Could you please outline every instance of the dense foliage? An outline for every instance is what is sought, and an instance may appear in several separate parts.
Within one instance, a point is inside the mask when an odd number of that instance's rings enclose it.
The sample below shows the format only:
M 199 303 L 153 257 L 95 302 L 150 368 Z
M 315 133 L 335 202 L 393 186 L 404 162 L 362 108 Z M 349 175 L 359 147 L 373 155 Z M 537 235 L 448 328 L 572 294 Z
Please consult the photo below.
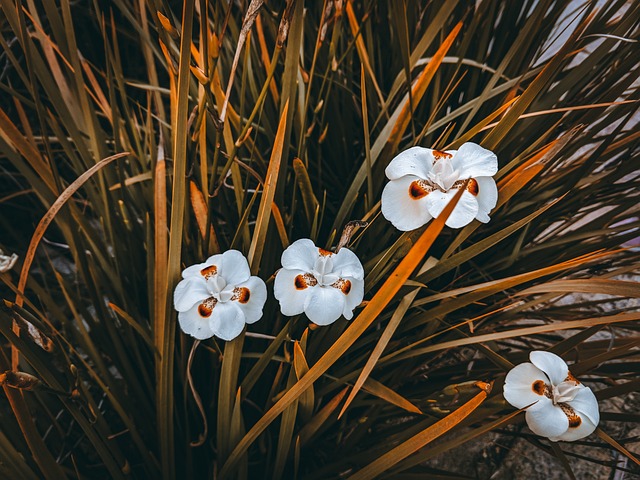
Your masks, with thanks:
M 324 478 L 416 475 L 460 475 L 434 464 L 435 457 L 497 431 L 504 439 L 524 438 L 530 448 L 553 455 L 570 476 L 577 453 L 529 433 L 520 414 L 501 397 L 505 373 L 535 350 L 549 350 L 563 357 L 596 394 L 605 424 L 581 443 L 590 451 L 609 450 L 628 460 L 623 465 L 586 454 L 587 460 L 638 473 L 637 459 L 624 445 L 635 441 L 606 428 L 639 422 L 638 412 L 621 415 L 607 399 L 630 401 L 639 388 L 637 249 L 639 188 L 638 135 L 640 4 L 623 0 L 570 2 L 548 0 L 312 1 L 44 1 L 0 0 L 0 214 L 2 250 L 21 256 L 14 269 L 0 274 L 4 303 L 1 310 L 0 474 L 8 478 Z M 497 153 L 499 200 L 487 225 L 476 221 L 461 229 L 444 227 L 446 213 L 415 231 L 399 232 L 379 213 L 385 166 L 401 151 L 414 145 L 453 150 L 469 140 Z M 252 273 L 266 281 L 269 294 L 263 318 L 230 343 L 214 338 L 197 343 L 179 330 L 171 296 L 184 268 L 232 248 L 246 254 Z M 349 322 L 342 318 L 325 328 L 311 325 L 305 315 L 283 317 L 273 296 L 273 278 L 285 248 L 300 237 L 328 249 L 336 247 L 347 223 L 356 220 L 348 244 L 364 264 L 365 300 Z

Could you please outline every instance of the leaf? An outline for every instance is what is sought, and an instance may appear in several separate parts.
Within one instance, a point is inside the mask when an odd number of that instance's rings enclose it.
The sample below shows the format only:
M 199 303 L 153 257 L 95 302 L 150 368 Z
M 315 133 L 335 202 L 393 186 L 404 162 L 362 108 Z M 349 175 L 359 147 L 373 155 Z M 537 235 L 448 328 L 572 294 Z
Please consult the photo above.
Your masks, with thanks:
M 393 390 L 371 377 L 367 377 L 363 383 L 362 388 L 369 393 L 374 395 L 386 401 L 387 402 L 411 413 L 418 414 L 422 414 L 422 411 L 414 404 Z
M 457 191 L 454 197 L 447 205 L 439 217 L 432 222 L 373 298 L 365 307 L 344 333 L 309 370 L 306 375 L 288 390 L 273 407 L 261 417 L 237 446 L 231 454 L 220 472 L 221 477 L 229 473 L 243 453 L 268 425 L 282 412 L 302 395 L 306 389 L 310 387 L 357 340 L 377 317 L 400 289 L 427 252 L 441 231 L 446 220 L 454 208 L 467 185 Z
M 388 148 L 390 152 L 395 152 L 402 136 L 408 125 L 412 114 L 411 104 L 407 95 L 402 104 L 396 109 L 386 125 L 376 139 L 371 149 L 371 158 L 370 167 L 368 162 L 361 165 L 346 193 L 340 208 L 333 223 L 333 229 L 338 230 L 344 223 L 349 209 L 351 209 L 358 195 L 360 188 L 366 177 L 367 169 L 373 167 L 381 155 L 384 148 Z M 414 102 L 414 107 L 417 106 L 438 69 L 443 59 L 462 27 L 461 21 L 453 29 L 440 46 L 438 50 L 431 60 L 417 77 L 412 88 L 412 98 Z
M 598 437 L 606 442 L 612 446 L 617 450 L 635 463 L 640 466 L 640 460 L 633 454 L 623 446 L 616 441 L 612 438 L 600 428 L 596 428 L 596 433 Z
M 357 379 L 338 417 L 342 416 L 368 378 L 387 345 L 397 328 L 400 322 L 413 302 L 420 289 L 416 289 L 403 297 L 393 314 L 383 333 L 380 337 L 370 356 Z M 422 413 L 417 407 L 412 408 L 407 409 L 416 413 Z
M 173 177 L 166 279 L 165 291 L 172 291 L 179 275 L 183 235 L 186 193 L 186 178 L 188 130 L 187 126 L 188 114 L 192 26 L 195 0 L 185 0 L 183 4 L 179 62 L 177 82 L 171 76 L 172 135 Z M 173 365 L 175 332 L 176 324 L 172 317 L 174 313 L 166 308 L 164 317 L 158 320 L 160 348 L 161 353 L 156 371 L 156 407 L 157 423 L 163 478 L 168 479 L 175 470 L 174 425 L 174 372 Z M 164 304 L 168 308 L 168 298 Z
M 329 418 L 339 405 L 349 389 L 349 387 L 345 387 L 335 396 L 321 409 L 316 414 L 311 420 L 306 423 L 299 433 L 300 439 L 303 446 L 308 443 L 321 428 L 327 422 Z
M 264 188 L 258 212 L 256 223 L 248 256 L 252 274 L 257 274 L 262 256 L 271 213 L 271 205 L 273 204 L 278 182 L 278 178 L 282 159 L 283 146 L 288 108 L 288 103 L 286 103 L 282 112 L 275 139 L 264 184 Z
M 482 391 L 452 413 L 386 453 L 365 467 L 348 477 L 353 480 L 361 480 L 372 479 L 388 470 L 405 458 L 427 445 L 432 441 L 450 430 L 473 412 L 486 398 L 491 389 L 491 385 L 479 381 L 477 385 Z

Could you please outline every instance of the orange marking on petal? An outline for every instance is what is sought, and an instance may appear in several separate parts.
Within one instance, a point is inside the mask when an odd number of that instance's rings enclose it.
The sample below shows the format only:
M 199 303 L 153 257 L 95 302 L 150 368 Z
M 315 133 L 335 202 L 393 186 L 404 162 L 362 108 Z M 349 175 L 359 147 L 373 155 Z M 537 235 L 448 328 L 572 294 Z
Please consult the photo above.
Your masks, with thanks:
M 580 382 L 571 372 L 568 372 L 567 377 L 563 380 L 566 382 L 574 382 L 576 385 L 581 383 Z
M 564 403 L 560 403 L 559 405 L 567 417 L 569 422 L 569 428 L 576 428 L 580 426 L 582 422 L 581 417 L 577 414 L 573 408 L 568 405 Z
M 296 289 L 298 290 L 302 290 L 307 288 L 307 284 L 305 279 L 303 275 L 297 275 L 294 280 L 294 284 Z
M 435 150 L 433 150 L 432 153 L 436 162 L 444 158 L 451 158 L 453 155 L 445 151 Z
M 243 304 L 245 304 L 249 301 L 250 297 L 250 292 L 249 288 L 245 287 L 238 287 L 234 289 L 233 301 L 234 300 L 236 300 Z
M 300 274 L 295 277 L 294 281 L 294 285 L 297 290 L 303 290 L 309 287 L 313 287 L 313 286 L 317 285 L 317 281 L 313 275 L 307 273 L 305 274 Z
M 409 191 L 409 195 L 412 199 L 417 200 L 422 198 L 429 194 L 429 191 L 423 183 L 419 181 L 414 181 L 410 184 Z
M 216 265 L 212 265 L 207 267 L 206 267 L 200 271 L 201 275 L 207 278 L 216 274 L 217 272 L 217 267 Z
M 469 191 L 472 195 L 477 196 L 479 192 L 479 186 L 477 181 L 473 178 L 471 178 L 467 186 L 467 191 Z
M 532 385 L 532 390 L 537 394 L 541 396 L 545 394 L 546 386 L 545 382 L 541 380 L 536 380 Z
M 569 427 L 572 428 L 576 428 L 580 426 L 582 422 L 581 417 L 577 416 L 579 415 L 574 415 L 569 417 Z
M 350 280 L 341 278 L 337 281 L 330 285 L 331 286 L 340 290 L 343 294 L 348 295 L 351 289 L 351 284 Z
M 330 251 L 322 248 L 318 248 L 320 256 L 328 256 L 333 255 L 333 252 Z
M 210 316 L 212 312 L 212 308 L 211 310 L 205 303 L 198 305 L 198 312 L 200 316 L 206 318 Z

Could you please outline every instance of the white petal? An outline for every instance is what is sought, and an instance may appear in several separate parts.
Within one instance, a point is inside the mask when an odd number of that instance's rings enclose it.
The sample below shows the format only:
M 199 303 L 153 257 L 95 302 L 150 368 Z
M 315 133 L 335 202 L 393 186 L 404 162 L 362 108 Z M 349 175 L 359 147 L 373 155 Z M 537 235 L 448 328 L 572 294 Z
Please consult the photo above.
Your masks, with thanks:
M 391 180 L 395 180 L 407 175 L 414 175 L 426 179 L 433 163 L 433 156 L 430 149 L 415 146 L 400 153 L 395 157 L 391 161 L 385 170 L 385 175 Z
M 345 295 L 345 302 L 342 314 L 349 321 L 353 316 L 353 312 L 356 307 L 361 304 L 364 296 L 364 280 L 353 278 L 345 279 L 350 281 L 351 285 L 350 289 L 347 295 Z
M 300 281 L 296 287 L 296 277 L 306 274 L 301 270 L 291 270 L 283 268 L 277 272 L 274 283 L 274 296 L 279 301 L 282 314 L 288 316 L 292 316 L 300 314 L 304 312 L 304 306 L 306 298 L 315 287 L 309 286 L 306 288 L 300 288 L 303 286 Z
M 181 328 L 185 333 L 190 335 L 197 339 L 202 340 L 212 337 L 214 333 L 210 327 L 209 318 L 201 316 L 198 309 L 201 303 L 198 303 L 190 309 L 183 312 L 179 312 L 178 316 L 178 320 Z
M 525 417 L 529 427 L 535 434 L 546 437 L 556 437 L 566 432 L 569 427 L 569 422 L 567 417 L 560 407 L 554 406 L 551 400 L 546 397 L 541 397 L 541 400 L 527 409 Z
M 412 193 L 411 187 L 414 181 L 420 180 L 420 178 L 410 175 L 388 182 L 383 191 L 381 199 L 381 208 L 383 216 L 394 225 L 395 228 L 404 231 L 408 231 L 416 229 L 422 226 L 432 219 L 427 207 L 427 199 L 436 192 L 432 192 L 428 193 L 424 196 L 419 197 Z
M 595 396 L 589 387 L 585 387 L 580 389 L 575 398 L 571 401 L 567 402 L 570 407 L 572 408 L 584 418 L 586 416 L 594 425 L 598 425 L 600 418 L 597 398 Z
M 364 269 L 359 259 L 355 253 L 347 248 L 342 247 L 333 258 L 333 269 L 332 271 L 340 277 L 353 277 L 359 279 L 364 279 Z
M 496 206 L 498 198 L 498 192 L 496 184 L 492 177 L 485 177 L 481 176 L 475 178 L 478 188 L 478 193 L 476 197 L 479 207 L 478 213 L 476 218 L 483 223 L 487 223 L 490 219 L 489 214 L 494 207 Z
M 471 222 L 476 216 L 478 212 L 478 202 L 475 196 L 465 190 L 453 211 L 444 223 L 451 228 L 460 228 L 465 226 Z M 455 196 L 457 189 L 453 189 L 446 192 L 442 192 L 438 190 L 431 192 L 426 198 L 429 213 L 435 218 L 439 216 L 446 206 Z
M 195 264 L 188 267 L 182 271 L 182 278 L 186 278 L 195 276 L 205 278 L 201 274 L 202 270 L 214 264 L 213 262 L 206 261 L 208 262 Z M 215 257 L 221 257 L 221 255 L 215 255 L 217 256 L 212 256 L 209 260 Z
M 235 301 L 245 315 L 245 323 L 252 324 L 259 320 L 263 314 L 263 307 L 267 298 L 267 289 L 264 281 L 258 277 L 252 275 L 249 280 L 237 286 L 236 289 L 245 289 L 240 297 L 233 301 Z
M 309 272 L 313 269 L 315 262 L 319 255 L 318 249 L 311 239 L 299 239 L 290 245 L 282 254 L 281 263 L 284 268 L 289 269 L 297 269 Z
M 530 354 L 530 359 L 532 363 L 546 374 L 554 385 L 559 385 L 568 376 L 568 369 L 567 365 L 562 358 L 550 352 L 544 351 L 532 351 Z
M 237 285 L 248 280 L 251 275 L 250 269 L 247 260 L 242 253 L 236 250 L 228 250 L 221 255 L 220 262 L 218 266 L 218 275 L 222 276 L 228 285 Z
M 228 341 L 233 340 L 242 332 L 245 325 L 245 318 L 243 312 L 238 306 L 236 302 L 218 302 L 213 309 L 209 322 L 214 335 L 223 340 Z
M 14 253 L 9 256 L 3 254 L 2 250 L 0 250 L 0 272 L 6 272 L 10 270 L 15 264 L 18 259 L 18 255 Z
M 585 437 L 589 435 L 595 431 L 597 425 L 591 422 L 589 418 L 584 415 L 578 414 L 580 418 L 580 425 L 576 427 L 569 427 L 567 431 L 560 435 L 548 438 L 552 441 L 574 441 Z
M 498 169 L 498 163 L 496 155 L 492 152 L 474 143 L 468 142 L 461 146 L 454 156 L 452 162 L 454 169 L 460 171 L 460 179 L 475 178 L 482 176 L 492 176 L 496 174 Z
M 206 287 L 206 282 L 203 277 L 191 276 L 180 281 L 176 286 L 174 293 L 174 308 L 179 312 L 184 312 L 192 308 L 196 304 L 211 296 Z
M 336 321 L 343 313 L 345 302 L 345 295 L 339 290 L 330 286 L 318 286 L 312 289 L 305 302 L 304 309 L 305 313 L 310 320 L 314 323 L 321 326 L 328 325 Z
M 531 363 L 527 362 L 516 366 L 508 372 L 503 389 L 503 396 L 510 404 L 516 408 L 523 408 L 534 403 L 539 401 L 544 394 L 544 386 L 550 382 L 545 374 Z

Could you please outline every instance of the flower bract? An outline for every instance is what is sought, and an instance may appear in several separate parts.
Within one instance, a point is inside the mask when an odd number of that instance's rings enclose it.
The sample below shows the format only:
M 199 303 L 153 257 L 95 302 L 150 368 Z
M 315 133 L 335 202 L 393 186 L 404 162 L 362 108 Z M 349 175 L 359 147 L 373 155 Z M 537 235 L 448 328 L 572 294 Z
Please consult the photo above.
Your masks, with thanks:
M 267 297 L 266 284 L 259 278 L 251 275 L 247 260 L 238 250 L 228 250 L 222 254 L 214 255 L 208 258 L 206 262 L 190 266 L 182 272 L 182 279 L 174 290 L 174 307 L 179 312 L 178 317 L 181 329 L 186 333 L 198 339 L 206 339 L 214 336 L 227 341 L 234 339 L 242 332 L 245 325 L 258 321 L 262 316 L 262 310 Z
M 489 212 L 496 206 L 498 195 L 496 184 L 492 177 L 499 167 L 495 153 L 469 142 L 464 144 L 457 150 L 440 151 L 421 147 L 412 147 L 396 156 L 385 169 L 385 173 L 389 180 L 382 193 L 382 213 L 398 230 L 409 231 L 421 227 L 433 218 L 437 218 L 459 189 L 469 180 L 466 189 L 445 223 L 451 228 L 461 228 L 476 219 L 484 223 L 490 221 Z
M 282 254 L 282 267 L 275 277 L 274 294 L 280 303 L 282 314 L 289 316 L 305 313 L 312 322 L 318 325 L 327 325 L 333 323 L 342 315 L 347 319 L 351 319 L 355 308 L 361 303 L 364 295 L 364 270 L 356 254 L 346 248 L 342 248 L 336 253 L 319 248 L 309 239 L 300 239 L 289 246 Z
M 516 408 L 526 408 L 526 420 L 529 427 L 535 434 L 546 437 L 553 441 L 574 441 L 592 434 L 599 422 L 599 413 L 597 400 L 591 389 L 583 385 L 569 372 L 567 364 L 557 355 L 544 351 L 534 351 L 530 353 L 530 362 L 522 363 L 510 370 L 506 377 L 503 393 L 506 400 Z

